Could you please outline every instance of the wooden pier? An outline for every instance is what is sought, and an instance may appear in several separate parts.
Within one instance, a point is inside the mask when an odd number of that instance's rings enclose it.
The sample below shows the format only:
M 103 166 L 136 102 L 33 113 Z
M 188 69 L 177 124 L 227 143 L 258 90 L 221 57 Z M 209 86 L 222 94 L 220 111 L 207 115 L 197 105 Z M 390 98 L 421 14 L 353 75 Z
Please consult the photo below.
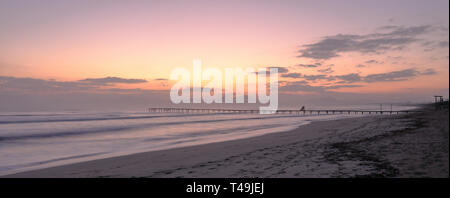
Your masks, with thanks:
M 332 114 L 389 114 L 387 115 L 393 114 L 412 113 L 421 111 L 407 110 L 400 111 L 396 111 L 388 110 L 390 111 L 382 110 L 278 110 L 273 113 L 280 114 L 304 114 L 302 115 L 315 114 L 323 115 Z M 246 114 L 259 114 L 260 112 L 259 110 L 225 109 L 200 109 L 178 108 L 148 108 L 148 112 L 159 113 L 184 113 L 188 114 L 199 113 L 225 113 Z M 270 111 L 266 111 L 267 114 Z

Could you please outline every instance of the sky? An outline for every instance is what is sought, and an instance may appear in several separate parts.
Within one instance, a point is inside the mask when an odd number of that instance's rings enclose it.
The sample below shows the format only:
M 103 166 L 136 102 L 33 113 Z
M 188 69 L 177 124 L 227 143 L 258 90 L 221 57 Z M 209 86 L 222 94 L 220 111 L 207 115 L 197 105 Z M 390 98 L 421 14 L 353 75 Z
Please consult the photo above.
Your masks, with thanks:
M 297 105 L 301 103 L 353 103 L 426 102 L 433 101 L 432 95 L 443 95 L 448 98 L 449 86 L 449 2 L 445 0 L 384 0 L 379 1 L 359 0 L 331 0 L 303 1 L 299 0 L 261 1 L 172 1 L 132 0 L 128 1 L 108 0 L 91 1 L 85 0 L 0 0 L 0 110 L 9 111 L 28 109 L 44 110 L 48 109 L 107 108 L 131 105 L 136 108 L 168 102 L 169 90 L 173 82 L 167 80 L 172 70 L 179 67 L 191 69 L 193 59 L 201 59 L 205 68 L 250 67 L 255 68 L 280 67 L 280 93 L 284 104 Z

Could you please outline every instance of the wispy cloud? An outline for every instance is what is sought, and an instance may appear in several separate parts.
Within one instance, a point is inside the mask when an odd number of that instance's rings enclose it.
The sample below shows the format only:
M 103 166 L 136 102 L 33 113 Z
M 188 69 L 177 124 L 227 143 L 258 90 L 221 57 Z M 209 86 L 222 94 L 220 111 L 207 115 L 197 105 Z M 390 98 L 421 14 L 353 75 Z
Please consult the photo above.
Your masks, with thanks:
M 329 67 L 325 69 L 321 69 L 317 70 L 318 72 L 326 74 L 329 74 L 334 72 L 335 71 L 331 69 L 333 68 Z
M 125 84 L 131 84 L 144 83 L 149 81 L 142 79 L 128 79 L 116 77 L 106 77 L 104 78 L 89 78 L 81 80 L 78 82 L 83 82 L 90 83 L 98 85 L 106 85 L 118 83 Z
M 444 48 L 448 48 L 449 46 L 449 41 L 440 41 L 439 43 L 438 41 L 438 46 Z
M 300 78 L 301 77 L 301 73 L 288 73 L 286 74 L 282 74 L 281 77 L 290 78 Z
M 360 87 L 363 85 L 340 85 L 322 86 L 320 85 L 314 86 L 307 83 L 309 82 L 301 80 L 303 81 L 299 81 L 289 82 L 284 85 L 285 86 L 280 87 L 280 91 L 283 92 L 300 92 L 298 91 L 305 92 L 314 92 L 321 93 L 328 92 L 331 90 L 339 89 L 340 88 L 345 88 Z
M 432 51 L 437 49 L 448 48 L 449 46 L 449 42 L 448 40 L 444 40 L 442 41 L 427 41 L 422 43 L 422 46 L 427 47 L 423 50 L 426 51 Z
M 50 80 L 31 78 L 20 78 L 8 76 L 0 76 L 0 90 L 4 91 L 8 91 L 41 92 L 58 92 L 101 91 L 127 92 L 139 90 L 140 89 L 121 89 L 110 87 L 112 88 L 103 88 L 102 86 L 115 84 L 116 83 L 130 83 L 134 84 L 147 82 L 146 80 L 134 79 L 126 79 L 117 77 L 95 78 L 90 78 L 77 81 L 64 81 Z
M 35 92 L 44 91 L 71 91 L 90 90 L 95 87 L 91 84 L 85 84 L 78 82 L 73 82 L 71 81 L 67 82 L 51 80 L 38 79 L 34 78 L 19 78 L 7 76 L 0 76 L 0 90 L 4 90 L 12 91 L 10 90 L 33 91 L 37 91 Z
M 301 78 L 303 78 L 310 81 L 323 80 L 329 80 L 330 76 L 325 75 L 321 74 L 319 75 L 303 75 L 303 77 Z
M 437 71 L 433 70 L 435 69 L 430 68 L 425 70 L 424 71 L 419 73 L 422 75 L 433 75 L 437 74 Z
M 266 76 L 270 75 L 270 73 L 269 69 L 272 68 L 276 68 L 278 69 L 278 73 L 281 74 L 285 74 L 289 72 L 289 69 L 285 67 L 266 67 L 266 73 L 265 71 Z M 256 71 L 253 73 L 257 75 L 264 74 L 264 72 Z
M 415 26 L 411 27 L 393 26 L 384 29 L 389 31 L 386 33 L 374 33 L 362 35 L 339 34 L 332 36 L 328 36 L 317 42 L 312 44 L 303 45 L 299 51 L 300 55 L 297 57 L 310 58 L 318 60 L 325 60 L 340 56 L 341 53 L 349 52 L 370 53 L 381 53 L 388 50 L 401 49 L 407 45 L 415 42 L 419 40 L 417 36 L 427 33 L 433 29 L 428 24 L 423 26 Z
M 418 75 L 419 73 L 417 70 L 413 69 L 406 69 L 404 70 L 396 71 L 385 73 L 373 74 L 365 76 L 363 79 L 366 82 L 377 82 L 396 81 L 402 81 L 407 80 Z
M 376 60 L 372 59 L 367 61 L 364 63 L 369 64 L 381 64 L 384 62 L 380 62 Z
M 344 75 L 335 76 L 337 79 L 342 80 L 338 83 L 347 83 L 364 82 L 368 83 L 381 82 L 404 81 L 422 75 L 434 75 L 438 73 L 435 70 L 430 68 L 423 71 L 419 71 L 413 68 L 409 68 L 411 69 L 406 69 L 402 70 L 383 73 L 371 74 L 364 76 L 360 76 L 359 74 L 355 73 Z
M 296 66 L 300 67 L 309 68 L 313 68 L 321 66 L 321 63 L 316 63 L 312 64 L 299 64 Z
M 340 88 L 344 88 L 363 87 L 363 84 L 354 84 L 357 83 L 366 83 L 385 82 L 402 81 L 409 80 L 415 77 L 422 75 L 433 75 L 437 73 L 434 69 L 427 69 L 423 71 L 419 71 L 415 69 L 411 68 L 409 69 L 389 72 L 383 73 L 371 74 L 363 76 L 357 73 L 353 73 L 342 75 L 306 75 L 300 76 L 305 80 L 301 80 L 292 82 L 286 82 L 281 88 L 280 86 L 280 91 L 285 92 L 295 92 L 299 91 L 308 92 L 326 92 Z M 314 82 L 317 80 L 324 80 L 330 82 L 326 85 L 311 85 L 310 82 Z
M 278 69 L 278 73 L 288 73 L 289 71 L 287 68 L 283 67 L 268 67 L 271 68 L 277 68 Z
M 351 73 L 351 74 L 342 75 L 338 75 L 334 77 L 338 79 L 342 81 L 341 82 L 349 83 L 360 82 L 362 78 L 361 77 L 359 74 L 355 73 Z
M 429 75 L 434 75 L 438 73 L 434 69 L 430 68 L 420 71 L 414 68 L 410 68 L 408 69 L 394 71 L 383 73 L 370 74 L 365 76 L 361 76 L 360 74 L 356 73 L 352 73 L 341 75 L 328 75 L 324 74 L 314 75 L 301 75 L 298 73 L 290 73 L 282 75 L 282 77 L 291 78 L 301 78 L 307 81 L 314 82 L 321 80 L 323 81 L 330 82 L 338 84 L 349 84 L 361 82 L 367 83 L 384 82 L 402 81 L 409 80 L 418 76 Z M 329 68 L 325 70 L 332 69 Z

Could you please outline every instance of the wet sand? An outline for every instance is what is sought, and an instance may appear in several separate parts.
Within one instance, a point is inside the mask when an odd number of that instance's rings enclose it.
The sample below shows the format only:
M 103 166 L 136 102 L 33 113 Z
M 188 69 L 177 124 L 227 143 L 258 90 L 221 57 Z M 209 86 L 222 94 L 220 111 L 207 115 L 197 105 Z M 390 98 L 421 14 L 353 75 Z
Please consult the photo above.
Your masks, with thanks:
M 448 109 L 437 111 L 428 106 L 425 112 L 401 115 L 375 116 L 328 121 L 319 121 L 303 126 L 291 131 L 269 134 L 257 137 L 167 150 L 141 153 L 36 170 L 9 175 L 3 177 L 171 177 L 321 177 L 449 177 L 449 144 Z

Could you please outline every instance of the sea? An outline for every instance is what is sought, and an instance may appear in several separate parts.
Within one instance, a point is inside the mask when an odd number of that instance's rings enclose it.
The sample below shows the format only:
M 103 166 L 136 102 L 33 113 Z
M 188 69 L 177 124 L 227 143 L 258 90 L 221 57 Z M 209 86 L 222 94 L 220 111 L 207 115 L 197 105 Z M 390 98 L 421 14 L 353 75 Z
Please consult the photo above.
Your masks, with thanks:
M 271 114 L 267 115 L 257 114 L 222 113 L 197 113 L 193 114 L 175 113 L 152 113 L 144 111 L 119 111 L 115 112 L 97 111 L 61 111 L 57 112 L 0 112 L 0 175 L 10 174 L 25 171 L 91 160 L 151 151 L 160 150 L 232 140 L 288 131 L 314 121 L 333 120 L 354 117 L 367 116 L 369 115 L 353 114 Z M 333 107 L 333 109 L 380 110 L 378 105 L 350 106 Z M 395 110 L 404 110 L 416 108 L 414 106 L 402 106 L 391 107 Z

